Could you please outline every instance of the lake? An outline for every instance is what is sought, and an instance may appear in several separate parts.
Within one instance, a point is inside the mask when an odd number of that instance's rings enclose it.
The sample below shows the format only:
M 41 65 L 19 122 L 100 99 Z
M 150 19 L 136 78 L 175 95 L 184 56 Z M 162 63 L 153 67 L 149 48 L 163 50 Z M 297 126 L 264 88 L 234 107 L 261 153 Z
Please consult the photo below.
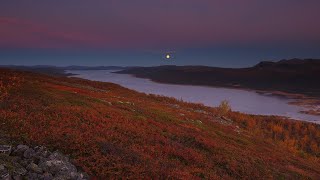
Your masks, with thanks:
M 314 122 L 320 124 L 320 116 L 309 115 L 298 112 L 304 108 L 294 105 L 287 104 L 293 100 L 286 98 L 260 94 L 253 91 L 236 89 L 226 88 L 185 85 L 179 85 L 165 84 L 154 82 L 148 79 L 139 78 L 126 74 L 121 74 L 111 73 L 116 70 L 68 70 L 67 73 L 77 74 L 72 76 L 90 80 L 115 83 L 127 88 L 142 92 L 149 94 L 163 95 L 164 96 L 173 97 L 177 99 L 181 99 L 188 102 L 201 103 L 208 106 L 218 106 L 222 100 L 229 100 L 232 110 L 250 114 L 265 115 L 274 115 L 285 116 L 294 119 Z

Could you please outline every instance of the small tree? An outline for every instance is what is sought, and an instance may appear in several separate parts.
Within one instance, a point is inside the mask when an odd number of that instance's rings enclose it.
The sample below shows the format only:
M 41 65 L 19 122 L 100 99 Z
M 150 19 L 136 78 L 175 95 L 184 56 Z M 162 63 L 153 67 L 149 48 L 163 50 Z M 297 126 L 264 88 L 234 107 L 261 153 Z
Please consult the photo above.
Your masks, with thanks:
M 220 116 L 224 116 L 225 115 L 229 112 L 231 111 L 231 107 L 228 100 L 225 100 L 221 101 L 221 102 L 217 109 L 218 109 L 218 113 Z

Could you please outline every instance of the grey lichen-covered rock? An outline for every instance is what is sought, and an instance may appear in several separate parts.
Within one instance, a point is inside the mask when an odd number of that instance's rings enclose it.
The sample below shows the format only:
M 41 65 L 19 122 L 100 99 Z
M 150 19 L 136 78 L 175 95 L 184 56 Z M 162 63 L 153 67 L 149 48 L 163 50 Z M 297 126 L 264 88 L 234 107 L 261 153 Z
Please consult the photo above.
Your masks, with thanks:
M 43 175 L 43 179 L 46 180 L 52 180 L 53 179 L 53 175 L 51 173 L 45 172 Z
M 23 177 L 19 175 L 15 175 L 17 176 L 13 176 L 12 179 L 15 180 L 23 180 Z
M 40 174 L 44 171 L 37 165 L 33 163 L 31 163 L 27 166 L 27 170 L 28 170 L 35 173 Z
M 35 155 L 35 151 L 31 148 L 28 148 L 24 153 L 24 155 L 23 153 L 24 158 L 30 159 L 31 158 Z
M 40 161 L 39 167 L 43 169 L 45 171 L 49 172 L 53 174 L 55 179 L 78 179 L 79 175 L 75 166 L 69 162 L 69 158 L 65 156 L 58 152 L 54 152 L 45 160 L 41 162 Z
M 12 147 L 9 145 L 0 145 L 0 153 L 6 154 L 10 154 L 11 153 Z
M 29 163 L 30 162 L 26 159 L 21 159 L 17 162 L 24 167 L 27 167 Z
M 50 155 L 50 152 L 45 148 L 47 147 L 41 146 L 37 146 L 34 148 L 36 152 L 36 155 L 41 157 L 46 158 Z
M 23 155 L 24 152 L 28 149 L 29 149 L 29 146 L 25 145 L 18 145 L 15 149 L 13 153 L 14 155 L 18 155 L 19 156 Z
M 27 170 L 23 167 L 16 167 L 12 173 L 13 175 L 18 176 L 23 176 L 27 174 Z
M 39 174 L 33 172 L 29 172 L 26 177 L 28 180 L 37 180 L 42 178 L 40 177 Z
M 6 179 L 10 178 L 9 172 L 8 171 L 6 167 L 2 164 L 0 164 L 0 179 Z
M 66 156 L 61 153 L 57 151 L 52 153 L 43 146 L 37 146 L 33 148 L 25 145 L 19 145 L 16 147 L 12 147 L 12 153 L 6 154 L 0 152 L 0 180 L 5 179 L 14 179 L 18 180 L 23 179 L 39 179 L 44 180 L 63 179 L 76 180 L 89 179 L 89 176 L 87 174 L 80 171 L 74 166 L 68 156 Z
M 53 152 L 48 158 L 50 160 L 56 160 L 65 161 L 65 162 L 69 161 L 69 158 L 66 156 L 65 156 L 59 152 L 57 151 Z

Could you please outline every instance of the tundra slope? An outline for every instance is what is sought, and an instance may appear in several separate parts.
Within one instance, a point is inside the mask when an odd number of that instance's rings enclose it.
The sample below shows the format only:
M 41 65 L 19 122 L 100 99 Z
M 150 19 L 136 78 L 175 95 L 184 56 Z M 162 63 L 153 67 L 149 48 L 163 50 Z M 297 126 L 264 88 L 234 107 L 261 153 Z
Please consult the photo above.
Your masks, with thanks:
M 291 179 L 320 178 L 320 125 L 298 121 L 292 121 L 277 117 L 247 115 L 235 112 L 225 112 L 221 109 L 208 107 L 198 104 L 187 103 L 170 98 L 152 95 L 148 95 L 127 89 L 115 84 L 90 81 L 76 78 L 56 77 L 27 72 L 22 72 L 14 70 L 0 69 L 1 90 L 3 94 L 0 99 L 0 130 L 14 139 L 31 144 L 43 145 L 51 149 L 57 149 L 74 159 L 75 164 L 80 167 L 92 177 L 107 178 L 122 178 L 189 179 L 236 179 L 287 178 Z

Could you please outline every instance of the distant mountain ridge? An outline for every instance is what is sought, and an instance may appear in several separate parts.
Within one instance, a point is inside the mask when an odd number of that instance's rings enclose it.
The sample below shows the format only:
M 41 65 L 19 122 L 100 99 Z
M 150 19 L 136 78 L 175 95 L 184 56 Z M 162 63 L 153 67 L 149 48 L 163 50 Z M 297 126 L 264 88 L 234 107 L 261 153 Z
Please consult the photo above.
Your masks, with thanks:
M 124 69 L 128 67 L 116 66 L 79 66 L 75 65 L 67 66 L 59 66 L 41 65 L 28 66 L 16 65 L 0 65 L 0 67 L 5 67 L 13 69 L 33 69 L 48 68 L 52 68 L 68 70 L 107 70 L 120 69 Z
M 267 61 L 263 61 L 254 66 L 254 68 L 276 68 L 287 69 L 291 69 L 299 71 L 300 70 L 305 70 L 302 68 L 315 69 L 320 69 L 320 59 L 291 59 L 289 60 L 281 60 L 277 62 Z
M 178 84 L 199 85 L 212 86 L 246 88 L 258 90 L 276 90 L 294 93 L 300 93 L 315 96 L 320 96 L 320 70 L 320 59 L 292 59 L 288 60 L 282 60 L 277 62 L 263 61 L 252 67 L 244 68 L 225 68 L 202 66 L 169 66 L 145 67 L 129 68 L 116 73 L 132 74 L 137 77 L 150 79 L 156 82 Z
M 127 67 L 117 66 L 65 66 L 67 67 L 62 67 L 62 69 L 69 70 L 117 70 L 124 69 Z
M 65 70 L 122 70 L 127 68 L 129 67 L 113 66 L 74 66 L 76 65 L 62 67 L 46 65 L 25 66 L 8 65 L 0 65 L 0 67 L 2 67 L 19 70 L 34 72 L 50 75 L 59 76 L 66 76 L 71 74 L 65 73 Z

